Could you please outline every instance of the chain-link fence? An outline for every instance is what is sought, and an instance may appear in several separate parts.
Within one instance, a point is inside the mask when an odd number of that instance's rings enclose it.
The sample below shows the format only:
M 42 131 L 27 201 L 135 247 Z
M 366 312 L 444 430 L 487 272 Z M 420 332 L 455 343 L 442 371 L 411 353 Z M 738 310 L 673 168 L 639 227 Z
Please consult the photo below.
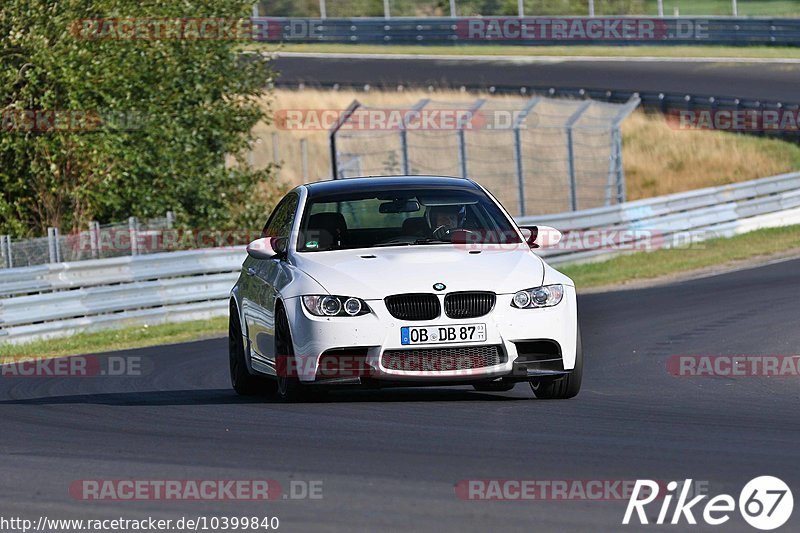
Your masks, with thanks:
M 257 2 L 257 15 L 272 17 L 312 17 L 329 18 L 382 17 L 387 18 L 406 17 L 447 16 L 456 17 L 485 16 L 592 16 L 615 15 L 672 16 L 764 16 L 769 17 L 800 16 L 800 3 L 789 0 L 668 0 L 513 0 L 501 2 L 492 0 L 264 0 Z
M 338 178 L 372 175 L 420 174 L 460 176 L 474 179 L 490 189 L 514 216 L 552 213 L 611 205 L 625 201 L 625 189 L 620 124 L 640 103 L 636 96 L 623 105 L 586 100 L 564 100 L 537 96 L 520 102 L 477 100 L 468 105 L 422 100 L 410 107 L 389 109 L 364 106 L 356 101 L 347 109 L 331 132 L 332 173 Z
M 177 235 L 167 234 L 166 230 L 172 229 L 176 218 L 172 212 L 167 212 L 165 216 L 141 220 L 131 216 L 126 223 L 99 224 L 92 221 L 87 229 L 78 233 L 63 235 L 58 228 L 49 228 L 47 237 L 23 239 L 14 239 L 8 235 L 0 235 L 0 268 L 23 267 L 51 263 L 66 262 L 152 253 L 178 248 L 179 243 Z M 196 246 L 187 245 L 188 248 Z

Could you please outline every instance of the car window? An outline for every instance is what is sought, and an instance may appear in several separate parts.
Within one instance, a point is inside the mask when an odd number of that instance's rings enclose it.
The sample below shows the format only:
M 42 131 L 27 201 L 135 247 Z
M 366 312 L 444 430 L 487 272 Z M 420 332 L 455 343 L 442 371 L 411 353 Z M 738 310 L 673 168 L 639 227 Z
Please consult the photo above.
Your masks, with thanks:
M 453 238 L 468 239 L 472 242 L 499 243 L 518 242 L 518 237 L 515 230 L 495 203 L 483 193 L 476 191 L 454 191 L 446 189 L 399 189 L 377 191 L 361 190 L 311 198 L 306 206 L 300 228 L 297 252 L 314 252 L 353 248 L 368 248 L 376 246 L 445 244 L 454 242 Z
M 420 216 L 420 213 L 409 212 L 401 213 L 391 213 L 383 214 L 379 212 L 379 205 L 385 201 L 374 198 L 351 202 L 313 203 L 309 212 L 309 216 L 323 212 L 335 212 L 340 211 L 346 223 L 348 228 L 386 228 L 401 227 L 404 221 L 408 218 Z
M 270 217 L 262 232 L 262 237 L 288 237 L 290 234 L 298 204 L 299 199 L 297 194 L 291 193 L 280 202 Z

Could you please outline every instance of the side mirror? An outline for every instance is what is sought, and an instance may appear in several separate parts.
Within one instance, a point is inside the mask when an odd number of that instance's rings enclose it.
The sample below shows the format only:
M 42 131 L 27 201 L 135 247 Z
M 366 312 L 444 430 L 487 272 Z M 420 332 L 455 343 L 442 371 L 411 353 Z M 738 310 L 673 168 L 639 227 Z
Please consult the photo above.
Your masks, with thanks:
M 251 242 L 246 249 L 249 256 L 255 259 L 265 260 L 275 258 L 273 257 L 284 255 L 287 249 L 287 239 L 282 237 L 281 238 L 273 237 L 267 237 L 265 238 L 261 238 Z
M 528 244 L 533 248 L 545 248 L 557 245 L 562 240 L 562 233 L 555 228 L 548 226 L 540 225 L 542 226 L 533 226 L 520 228 L 522 234 Z

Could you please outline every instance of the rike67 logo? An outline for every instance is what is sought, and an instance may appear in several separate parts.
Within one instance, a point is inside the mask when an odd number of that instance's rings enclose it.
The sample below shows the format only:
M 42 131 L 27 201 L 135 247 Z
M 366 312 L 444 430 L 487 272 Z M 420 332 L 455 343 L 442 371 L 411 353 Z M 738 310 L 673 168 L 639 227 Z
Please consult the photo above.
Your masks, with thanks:
M 790 488 L 781 479 L 771 476 L 760 476 L 749 481 L 742 490 L 738 498 L 738 509 L 745 521 L 751 526 L 760 530 L 773 530 L 785 524 L 790 518 L 793 508 L 793 497 Z M 699 513 L 706 524 L 716 526 L 727 522 L 737 507 L 737 503 L 732 495 L 722 494 L 712 497 L 701 506 L 701 502 L 709 495 L 703 494 L 689 499 L 692 483 L 690 479 L 681 484 L 673 480 L 667 484 L 667 492 L 662 501 L 655 524 L 680 524 L 684 520 L 689 524 L 697 524 L 695 513 Z M 630 498 L 622 523 L 625 525 L 630 524 L 635 513 L 640 524 L 648 524 L 648 516 L 644 509 L 659 497 L 659 484 L 652 480 L 637 480 Z M 676 495 L 677 499 L 670 518 L 670 511 Z

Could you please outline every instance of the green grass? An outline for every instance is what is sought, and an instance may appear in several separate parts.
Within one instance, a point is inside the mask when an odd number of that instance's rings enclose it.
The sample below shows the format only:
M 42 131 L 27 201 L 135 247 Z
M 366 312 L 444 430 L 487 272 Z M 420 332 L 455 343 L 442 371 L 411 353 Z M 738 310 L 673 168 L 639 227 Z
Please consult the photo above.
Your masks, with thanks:
M 49 357 L 79 354 L 88 354 L 183 342 L 227 334 L 227 316 L 205 320 L 133 327 L 78 334 L 64 338 L 26 343 L 17 345 L 0 344 L 0 363 L 4 358 L 21 357 Z
M 737 261 L 760 256 L 769 256 L 788 250 L 800 248 L 800 225 L 758 230 L 730 238 L 716 238 L 697 244 L 696 248 L 678 249 L 663 249 L 648 253 L 642 252 L 621 256 L 602 262 L 563 266 L 558 269 L 573 279 L 580 293 L 581 288 L 621 284 L 627 282 L 650 279 L 703 268 L 728 264 Z
M 478 55 L 539 56 L 576 56 L 599 57 L 619 56 L 630 57 L 707 57 L 730 58 L 762 58 L 795 59 L 800 58 L 800 47 L 777 47 L 755 46 L 750 47 L 700 46 L 594 46 L 587 45 L 561 46 L 469 45 L 433 45 L 429 46 L 405 45 L 331 44 L 284 44 L 279 46 L 268 44 L 249 47 L 263 50 L 291 52 L 333 53 L 390 54 Z
M 800 247 L 800 225 L 759 230 L 731 238 L 719 238 L 700 243 L 697 248 L 685 249 L 663 249 L 648 253 L 642 252 L 617 257 L 604 262 L 562 266 L 558 268 L 574 280 L 579 290 L 591 287 L 614 285 L 628 282 L 644 280 L 715 266 L 722 266 L 753 257 L 768 256 Z M 49 357 L 96 353 L 189 341 L 225 335 L 227 330 L 227 316 L 207 320 L 148 326 L 142 326 L 82 334 L 54 340 L 39 341 L 18 345 L 0 344 L 0 360 L 13 357 Z

